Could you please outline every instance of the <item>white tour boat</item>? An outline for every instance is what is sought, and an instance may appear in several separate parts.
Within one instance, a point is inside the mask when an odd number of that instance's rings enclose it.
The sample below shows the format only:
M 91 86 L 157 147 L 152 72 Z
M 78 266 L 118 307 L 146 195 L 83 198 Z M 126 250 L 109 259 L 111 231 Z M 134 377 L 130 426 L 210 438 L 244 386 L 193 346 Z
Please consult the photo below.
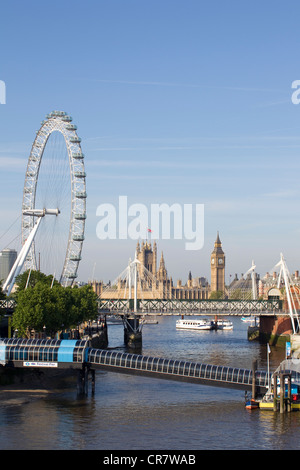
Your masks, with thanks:
M 231 321 L 227 320 L 217 320 L 216 325 L 216 329 L 225 330 L 232 330 L 233 328 L 233 323 Z
M 188 320 L 181 319 L 176 321 L 176 328 L 178 329 L 182 329 L 203 330 L 209 330 L 213 329 L 213 322 L 205 319 L 201 319 L 197 320 L 194 319 Z

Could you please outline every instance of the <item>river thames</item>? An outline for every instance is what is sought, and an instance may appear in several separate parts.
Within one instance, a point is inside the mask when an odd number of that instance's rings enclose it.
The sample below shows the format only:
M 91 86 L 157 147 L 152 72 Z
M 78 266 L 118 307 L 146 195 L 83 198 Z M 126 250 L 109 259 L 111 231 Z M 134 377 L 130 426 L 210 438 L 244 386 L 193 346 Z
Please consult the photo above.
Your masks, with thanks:
M 50 393 L 37 392 L 33 393 L 25 392 L 11 393 L 0 390 L 0 449 L 5 450 L 194 450 L 300 450 L 300 412 L 282 414 L 258 410 L 245 410 L 243 391 L 127 375 L 110 372 L 96 371 L 96 387 L 94 396 L 77 398 L 76 382 L 72 385 Z M 247 341 L 247 325 L 238 317 L 233 318 L 234 328 L 230 331 L 190 331 L 176 330 L 175 324 L 177 316 L 159 317 L 159 324 L 144 325 L 142 354 L 251 369 L 253 359 L 258 359 L 258 369 L 267 370 L 267 346 Z M 109 347 L 123 349 L 123 325 L 108 325 Z M 284 350 L 272 347 L 270 358 L 271 373 L 284 357 Z

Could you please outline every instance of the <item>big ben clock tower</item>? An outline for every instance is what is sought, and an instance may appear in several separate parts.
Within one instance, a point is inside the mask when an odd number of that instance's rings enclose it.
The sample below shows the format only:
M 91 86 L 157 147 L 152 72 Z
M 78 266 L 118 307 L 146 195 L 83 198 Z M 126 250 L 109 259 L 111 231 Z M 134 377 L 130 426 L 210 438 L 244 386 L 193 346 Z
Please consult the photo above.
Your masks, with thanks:
M 217 291 L 221 291 L 225 294 L 225 257 L 224 253 L 222 249 L 222 244 L 219 237 L 219 233 L 217 233 L 217 236 L 211 256 L 211 292 Z

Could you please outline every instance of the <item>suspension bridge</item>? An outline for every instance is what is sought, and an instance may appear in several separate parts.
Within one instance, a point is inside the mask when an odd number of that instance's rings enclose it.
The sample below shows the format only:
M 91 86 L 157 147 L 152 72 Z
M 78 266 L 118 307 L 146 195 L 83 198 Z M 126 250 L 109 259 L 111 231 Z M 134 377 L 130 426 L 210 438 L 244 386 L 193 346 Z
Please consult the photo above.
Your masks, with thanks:
M 278 296 L 262 299 L 258 299 L 256 274 L 254 261 L 246 273 L 233 287 L 228 289 L 226 298 L 216 299 L 178 299 L 173 294 L 163 292 L 161 298 L 157 298 L 159 280 L 135 257 L 118 277 L 108 286 L 104 288 L 98 297 L 99 311 L 117 314 L 126 314 L 132 312 L 137 316 L 148 314 L 158 314 L 171 315 L 175 314 L 192 315 L 211 314 L 244 316 L 246 314 L 252 314 L 256 316 L 267 315 L 271 316 L 288 314 L 282 310 L 283 302 Z M 298 320 L 297 307 L 296 303 L 298 299 L 297 290 L 293 291 L 294 284 L 292 280 L 282 253 L 280 260 L 275 266 L 280 269 L 277 285 L 278 289 L 285 287 L 287 301 L 294 331 L 296 331 Z M 233 292 L 241 291 L 246 279 L 251 275 L 251 286 L 240 299 L 232 298 Z

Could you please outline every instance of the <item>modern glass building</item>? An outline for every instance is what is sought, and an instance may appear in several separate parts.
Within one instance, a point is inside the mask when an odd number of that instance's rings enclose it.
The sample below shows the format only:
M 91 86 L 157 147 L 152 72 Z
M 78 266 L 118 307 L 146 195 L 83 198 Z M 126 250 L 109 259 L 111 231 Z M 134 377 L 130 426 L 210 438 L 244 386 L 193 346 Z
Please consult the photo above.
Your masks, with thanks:
M 7 278 L 13 265 L 17 258 L 17 251 L 13 249 L 5 249 L 0 252 L 0 281 L 4 282 Z

